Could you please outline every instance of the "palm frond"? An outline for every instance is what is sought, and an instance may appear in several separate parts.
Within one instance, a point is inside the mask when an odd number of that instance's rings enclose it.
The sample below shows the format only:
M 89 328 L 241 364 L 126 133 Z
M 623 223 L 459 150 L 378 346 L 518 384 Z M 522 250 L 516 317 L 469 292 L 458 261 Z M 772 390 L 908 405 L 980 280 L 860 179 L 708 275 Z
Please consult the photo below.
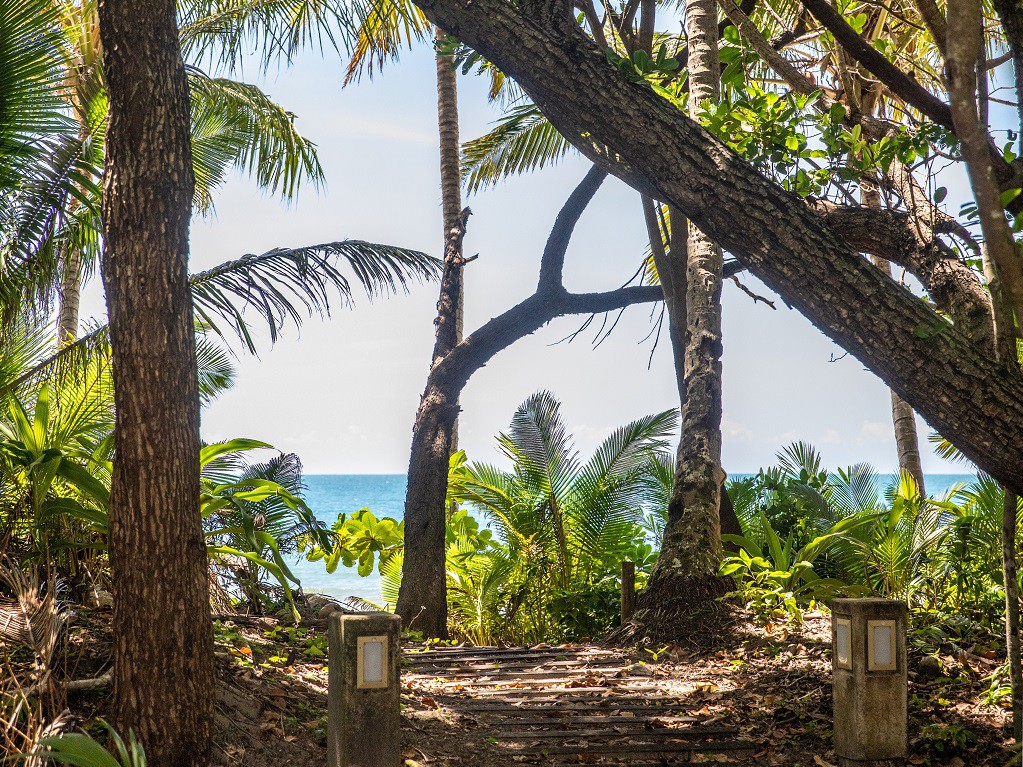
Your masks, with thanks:
M 283 327 L 289 322 L 300 323 L 304 314 L 329 314 L 332 294 L 337 293 L 343 305 L 350 305 L 353 300 L 351 283 L 336 267 L 337 261 L 344 260 L 354 273 L 356 279 L 370 296 L 406 289 L 411 281 L 430 279 L 439 274 L 440 262 L 418 251 L 354 240 L 347 240 L 294 249 L 278 248 L 259 255 L 248 255 L 193 276 L 190 280 L 197 315 L 210 327 L 219 333 L 216 318 L 226 322 L 251 352 L 256 348 L 243 312 L 250 308 L 269 326 L 271 341 L 276 342 Z
M 196 350 L 200 397 L 203 404 L 207 404 L 233 385 L 235 377 L 235 370 L 228 353 L 223 347 L 216 343 L 203 332 L 198 332 L 196 338 Z
M 364 0 L 355 5 L 357 17 L 354 48 L 346 68 L 344 84 L 360 80 L 363 74 L 373 77 L 374 69 L 381 70 L 384 64 L 397 59 L 403 50 L 410 48 L 416 43 L 426 39 L 431 35 L 432 27 L 420 9 L 408 0 Z
M 499 441 L 502 451 L 516 463 L 516 472 L 528 482 L 543 498 L 544 502 L 556 505 L 560 502 L 573 481 L 578 470 L 579 460 L 561 416 L 560 403 L 549 391 L 541 391 L 532 395 L 518 407 L 512 419 L 508 435 L 500 435 Z
M 573 544 L 595 560 L 604 551 L 615 550 L 621 542 L 632 536 L 634 525 L 638 522 L 647 494 L 648 485 L 641 477 L 649 471 L 651 455 L 663 452 L 678 423 L 678 411 L 671 410 L 644 417 L 617 429 L 598 447 L 594 454 L 579 471 L 573 486 L 573 502 L 568 511 L 572 518 Z
M 534 103 L 527 103 L 512 108 L 498 120 L 495 128 L 478 138 L 465 143 L 462 148 L 462 172 L 467 191 L 471 193 L 489 187 L 509 176 L 526 173 L 558 163 L 572 149 L 571 145 L 551 124 Z
M 225 182 L 229 169 L 235 167 L 251 173 L 261 187 L 289 199 L 295 196 L 303 179 L 318 186 L 324 179 L 314 144 L 300 134 L 294 124 L 295 115 L 278 105 L 256 86 L 224 78 L 212 78 L 195 69 L 190 69 L 192 154 L 196 180 L 195 205 L 203 212 L 212 210 L 214 191 Z
M 43 676 L 48 673 L 54 649 L 65 620 L 57 604 L 52 581 L 44 588 L 36 572 L 26 573 L 14 564 L 0 565 L 0 579 L 12 593 L 10 598 L 0 599 L 0 642 L 9 645 L 24 645 L 33 651 L 38 683 L 43 682 Z
M 797 441 L 783 448 L 777 455 L 780 467 L 792 476 L 798 478 L 804 473 L 809 476 L 819 474 L 822 467 L 822 458 L 814 446 L 805 442 Z
M 349 4 L 340 0 L 180 0 L 179 5 L 179 35 L 186 60 L 197 61 L 208 60 L 228 68 L 238 67 L 244 55 L 257 51 L 264 68 L 282 60 L 289 61 L 303 48 L 342 50 L 348 43 L 354 19 Z
M 928 440 L 932 445 L 937 456 L 945 460 L 972 465 L 968 458 L 948 440 L 936 432 L 933 432 L 928 435 Z

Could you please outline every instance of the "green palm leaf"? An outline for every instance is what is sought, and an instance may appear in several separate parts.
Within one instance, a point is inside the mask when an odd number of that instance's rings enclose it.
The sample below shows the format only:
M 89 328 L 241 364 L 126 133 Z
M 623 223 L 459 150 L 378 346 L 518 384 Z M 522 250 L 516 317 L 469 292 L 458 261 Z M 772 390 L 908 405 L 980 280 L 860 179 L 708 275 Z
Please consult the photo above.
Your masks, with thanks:
M 186 60 L 197 61 L 207 59 L 230 68 L 237 67 L 245 55 L 256 51 L 264 67 L 283 60 L 289 61 L 303 48 L 339 50 L 350 41 L 354 18 L 349 4 L 340 0 L 179 0 L 179 33 Z
M 512 108 L 498 120 L 495 128 L 485 135 L 465 143 L 462 148 L 462 171 L 467 190 L 473 192 L 489 187 L 509 176 L 526 173 L 548 166 L 557 164 L 571 149 L 570 143 L 562 137 L 534 103 L 527 103 Z
M 344 260 L 354 273 L 356 279 L 370 296 L 407 288 L 410 281 L 432 278 L 438 274 L 440 264 L 436 259 L 414 250 L 350 240 L 293 249 L 278 248 L 259 255 L 249 255 L 195 275 L 190 279 L 197 316 L 219 333 L 216 320 L 226 321 L 250 351 L 255 352 L 255 344 L 243 312 L 247 309 L 255 312 L 269 326 L 271 341 L 275 342 L 286 323 L 300 324 L 304 314 L 329 314 L 332 293 L 337 293 L 343 304 L 350 305 L 353 299 L 351 283 L 336 267 L 337 260 Z
M 402 51 L 431 36 L 432 26 L 419 8 L 408 0 L 361 0 L 354 5 L 357 20 L 353 51 L 346 69 L 344 84 L 359 80 L 364 73 L 372 77 L 375 69 L 380 70 L 386 62 L 396 60 Z
M 304 179 L 318 186 L 323 180 L 323 173 L 313 144 L 297 132 L 294 123 L 295 115 L 280 107 L 256 86 L 224 78 L 212 78 L 192 68 L 189 79 L 192 107 L 192 154 L 196 179 L 195 202 L 201 212 L 212 210 L 214 191 L 223 184 L 232 166 L 251 173 L 262 188 L 292 199 Z

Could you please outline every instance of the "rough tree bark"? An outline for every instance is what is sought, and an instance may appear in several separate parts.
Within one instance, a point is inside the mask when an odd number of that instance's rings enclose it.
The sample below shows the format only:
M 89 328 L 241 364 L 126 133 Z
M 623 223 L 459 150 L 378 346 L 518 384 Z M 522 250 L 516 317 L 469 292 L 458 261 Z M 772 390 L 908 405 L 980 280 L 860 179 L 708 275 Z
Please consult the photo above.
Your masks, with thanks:
M 685 397 L 682 404 L 681 440 L 676 475 L 659 557 L 647 588 L 642 593 L 638 622 L 656 609 L 660 621 L 667 611 L 697 609 L 722 592 L 717 572 L 721 556 L 720 522 L 721 466 L 721 324 L 722 252 L 709 237 L 690 222 L 687 247 L 685 358 Z M 717 40 L 717 8 L 715 0 L 698 0 L 687 4 L 686 31 L 689 70 L 690 112 L 694 117 L 708 100 L 717 99 L 720 76 Z
M 787 302 L 881 378 L 973 461 L 1017 492 L 1023 492 L 1023 385 L 1019 376 L 1009 375 L 963 332 L 885 276 L 844 241 L 811 206 L 757 172 L 673 106 L 641 84 L 627 82 L 585 35 L 568 20 L 545 17 L 543 25 L 501 0 L 415 0 L 429 18 L 487 57 L 525 88 L 558 130 L 585 154 L 641 192 L 674 205 Z
M 565 290 L 562 278 L 566 251 L 578 220 L 607 175 L 603 170 L 592 168 L 572 193 L 558 215 L 542 255 L 537 288 L 534 294 L 481 326 L 445 354 L 437 357 L 429 375 L 413 438 L 405 512 L 406 551 L 398 610 L 409 627 L 418 631 L 429 599 L 437 600 L 437 595 L 426 590 L 437 577 L 437 561 L 443 563 L 444 545 L 444 504 L 447 488 L 450 430 L 456 416 L 458 398 L 471 376 L 512 343 L 538 330 L 556 317 L 573 314 L 599 314 L 624 308 L 631 305 L 662 300 L 661 288 L 654 286 L 635 286 L 602 293 L 576 294 Z M 414 539 L 416 543 L 410 564 L 409 545 Z
M 112 342 L 116 413 L 114 474 L 112 481 L 109 546 L 114 594 L 114 711 L 122 733 L 132 728 L 146 748 L 149 763 L 158 767 L 208 763 L 214 698 L 214 674 L 207 557 L 199 510 L 199 405 L 192 300 L 188 284 L 188 234 L 194 183 L 189 132 L 189 94 L 180 50 L 174 0 L 100 0 L 100 31 L 110 98 L 103 200 L 104 244 L 102 267 Z
M 430 368 L 462 340 L 464 320 L 464 281 L 460 270 L 463 265 L 462 243 L 468 211 L 461 208 L 461 183 L 456 71 L 453 57 L 438 52 L 435 58 L 436 69 L 440 170 L 445 257 L 445 275 L 450 280 L 446 287 L 443 282 L 438 303 L 437 335 Z M 432 582 L 406 585 L 410 580 L 403 577 L 397 610 L 409 628 L 414 620 L 415 628 L 429 637 L 446 638 L 446 548 L 444 542 L 444 498 L 440 497 L 440 507 L 430 515 L 439 516 L 441 523 L 439 540 L 433 523 L 425 524 L 427 509 L 422 510 L 422 535 L 406 536 L 405 563 Z M 425 487 L 413 487 L 413 483 L 431 486 L 438 484 L 439 452 L 446 444 L 447 456 L 458 448 L 458 398 L 448 401 L 432 390 L 428 381 L 413 430 L 413 443 L 406 500 L 406 509 L 412 496 L 420 497 Z M 417 464 L 413 471 L 417 455 L 434 457 L 432 468 Z M 446 35 L 438 27 L 434 39 L 439 43 Z M 427 558 L 438 560 L 427 565 Z
M 467 207 L 457 218 L 454 225 L 446 234 L 444 264 L 437 310 L 435 343 L 431 360 L 431 370 L 414 425 L 404 514 L 405 546 L 401 585 L 396 607 L 406 629 L 418 631 L 431 638 L 447 638 L 445 503 L 448 467 L 458 409 L 457 396 L 453 400 L 432 383 L 432 370 L 458 343 L 457 310 L 462 292 L 463 267 L 462 244 L 470 211 Z

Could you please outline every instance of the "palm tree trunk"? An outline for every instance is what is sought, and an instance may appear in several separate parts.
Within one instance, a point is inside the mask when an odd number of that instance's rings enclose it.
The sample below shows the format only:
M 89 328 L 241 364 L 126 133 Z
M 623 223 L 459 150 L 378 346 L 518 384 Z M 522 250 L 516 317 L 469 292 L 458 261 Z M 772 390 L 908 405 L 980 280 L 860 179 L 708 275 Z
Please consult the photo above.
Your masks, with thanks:
M 915 414 L 913 408 L 893 390 L 890 390 L 893 422 L 900 472 L 908 473 L 913 479 L 922 498 L 926 494 L 925 483 L 921 460 Z M 880 193 L 875 186 L 864 183 L 861 187 L 861 198 L 865 206 L 876 209 L 882 208 Z M 892 271 L 890 262 L 882 258 L 872 257 L 872 261 L 882 272 L 891 277 Z
M 665 611 L 667 599 L 680 599 L 679 610 L 698 605 L 719 590 L 716 575 L 721 556 L 720 524 L 721 464 L 721 322 L 722 250 L 691 223 L 686 251 L 687 269 L 685 284 L 686 323 L 682 421 L 682 438 L 678 465 L 661 552 L 643 606 Z M 690 88 L 689 105 L 694 116 L 704 101 L 717 98 L 720 77 L 717 42 L 717 7 L 713 0 L 688 3 L 686 18 Z
M 396 611 L 403 619 L 405 626 L 422 632 L 427 637 L 447 638 L 445 511 L 448 459 L 457 446 L 457 416 L 459 408 L 457 394 L 451 399 L 428 380 L 414 426 L 405 509 L 405 554 L 402 579 Z M 468 212 L 461 209 L 459 140 L 456 73 L 452 56 L 437 54 L 436 59 L 440 169 L 445 251 L 445 263 L 435 324 L 437 329 L 431 369 L 461 341 L 463 332 L 463 304 L 464 296 L 462 244 Z M 439 41 L 445 33 L 437 28 L 436 35 Z
M 894 391 L 891 391 L 892 414 L 900 471 L 907 473 L 912 477 L 921 497 L 927 496 L 924 475 L 921 462 L 915 413 L 912 407 Z
M 443 221 L 445 242 L 447 235 L 458 223 L 462 207 L 461 196 L 460 144 L 458 118 L 457 89 L 457 73 L 453 57 L 438 54 L 436 58 L 438 102 L 438 120 Z M 459 283 L 459 292 L 455 306 L 454 345 L 461 342 L 464 332 L 464 280 Z M 456 419 L 451 428 L 450 453 L 458 450 L 458 403 L 456 399 Z M 457 503 L 451 502 L 448 514 L 454 514 L 457 510 Z M 439 40 L 444 33 L 438 29 L 436 34 Z M 458 257 L 462 257 L 460 241 Z
M 1021 655 L 1020 624 L 1020 599 L 1018 575 L 1017 531 L 1018 496 L 1013 492 L 1004 488 L 1002 539 L 1003 576 L 1006 602 L 1006 642 L 1012 692 L 1013 736 L 1017 743 L 1023 742 L 1023 669 L 1023 659 Z
M 189 98 L 173 0 L 100 0 L 100 28 L 110 100 L 103 202 L 104 237 L 103 272 L 112 342 L 116 414 L 114 470 L 111 489 L 109 552 L 113 577 L 114 709 L 116 722 L 125 734 L 130 727 L 143 743 L 150 764 L 166 767 L 202 766 L 209 761 L 214 703 L 214 671 L 207 556 L 199 509 L 199 403 L 192 301 L 188 283 L 188 238 L 194 180 L 189 132 Z
M 65 271 L 61 280 L 59 313 L 58 318 L 58 343 L 62 344 L 76 341 L 78 331 L 81 285 L 81 254 L 73 248 L 66 257 Z

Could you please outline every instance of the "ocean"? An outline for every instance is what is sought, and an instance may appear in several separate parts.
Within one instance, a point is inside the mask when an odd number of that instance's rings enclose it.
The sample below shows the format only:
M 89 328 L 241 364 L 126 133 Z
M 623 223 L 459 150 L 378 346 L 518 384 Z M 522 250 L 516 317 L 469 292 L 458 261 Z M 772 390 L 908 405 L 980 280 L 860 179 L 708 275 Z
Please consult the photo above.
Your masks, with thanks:
M 406 478 L 404 474 L 376 475 L 306 475 L 304 479 L 306 486 L 305 500 L 320 520 L 331 525 L 341 513 L 350 513 L 367 507 L 378 517 L 388 516 L 399 520 L 403 515 Z M 355 596 L 378 604 L 382 601 L 379 577 L 375 572 L 370 576 L 360 577 L 355 570 L 339 566 L 333 575 L 327 573 L 322 562 L 310 562 L 299 558 L 292 567 L 306 593 L 323 593 L 341 598 Z M 972 481 L 976 476 L 967 474 L 928 474 L 925 478 L 929 495 L 938 497 L 954 484 Z M 895 480 L 894 475 L 881 475 L 882 488 Z M 737 478 L 747 475 L 733 475 Z

